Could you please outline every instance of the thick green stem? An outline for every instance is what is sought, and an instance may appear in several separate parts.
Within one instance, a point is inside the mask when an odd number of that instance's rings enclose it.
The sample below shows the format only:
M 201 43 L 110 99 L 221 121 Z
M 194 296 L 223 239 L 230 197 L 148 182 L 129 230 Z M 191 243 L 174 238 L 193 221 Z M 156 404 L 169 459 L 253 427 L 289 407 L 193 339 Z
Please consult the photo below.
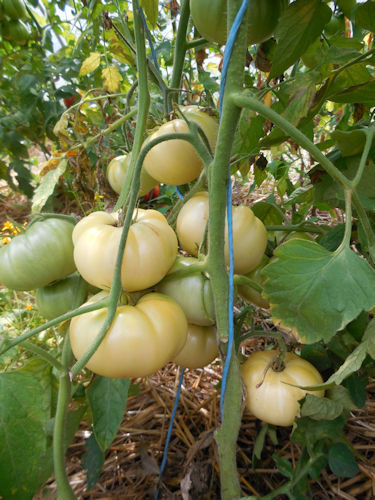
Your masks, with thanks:
M 168 111 L 170 112 L 172 108 L 172 104 L 176 99 L 176 93 L 173 89 L 180 89 L 186 51 L 187 50 L 186 41 L 187 31 L 190 14 L 190 5 L 189 0 L 182 0 L 181 5 L 180 19 L 177 32 L 174 53 L 174 58 L 173 65 L 171 82 L 170 86 L 171 88 L 168 94 Z
M 366 138 L 364 148 L 361 157 L 360 163 L 357 170 L 355 177 L 351 180 L 351 185 L 353 189 L 358 185 L 362 177 L 370 151 L 373 141 L 375 131 L 375 127 L 371 126 L 368 130 L 364 130 Z
M 71 399 L 71 383 L 69 375 L 69 367 L 72 360 L 72 356 L 69 339 L 69 335 L 65 336 L 61 362 L 64 368 L 60 373 L 59 378 L 59 387 L 56 412 L 55 417 L 53 437 L 53 451 L 54 469 L 58 493 L 57 500 L 72 500 L 76 499 L 65 471 L 65 451 L 66 447 L 65 432 L 65 426 L 67 410 Z
M 138 117 L 134 140 L 131 160 L 129 168 L 130 176 L 133 180 L 129 197 L 116 260 L 114 276 L 109 298 L 108 308 L 106 318 L 101 328 L 94 341 L 79 360 L 75 364 L 72 368 L 71 373 L 74 377 L 81 371 L 95 352 L 104 338 L 110 327 L 115 317 L 118 301 L 122 290 L 121 277 L 122 262 L 128 233 L 131 223 L 140 185 L 140 170 L 135 172 L 136 165 L 138 156 L 141 149 L 147 119 L 150 100 L 147 77 L 147 67 L 145 41 L 143 27 L 139 9 L 139 4 L 137 0 L 133 0 L 134 23 L 135 31 L 137 64 L 139 88 L 138 111 Z
M 350 245 L 350 242 L 352 230 L 352 192 L 350 189 L 346 189 L 345 192 L 345 231 L 343 239 L 340 245 L 334 253 L 338 254 Z
M 230 168 L 230 159 L 233 141 L 240 115 L 240 108 L 234 106 L 230 99 L 231 94 L 242 91 L 247 44 L 246 43 L 246 26 L 240 27 L 232 53 L 226 77 L 226 85 L 222 105 L 222 112 L 214 160 L 209 173 L 209 240 L 208 271 L 210 275 L 215 302 L 217 327 L 220 344 L 224 352 L 227 344 L 229 331 L 229 313 L 228 308 L 229 290 L 224 251 L 226 208 L 227 191 Z M 231 356 L 229 367 L 226 379 L 226 387 L 222 403 L 223 411 L 221 428 L 216 432 L 215 438 L 217 443 L 220 460 L 221 488 L 221 500 L 232 500 L 241 496 L 241 490 L 238 477 L 236 458 L 237 438 L 241 422 L 242 408 L 242 386 L 239 360 L 234 347 L 231 352 L 225 353 Z M 241 5 L 241 0 L 228 0 L 228 27 L 230 27 Z
M 30 352 L 31 352 L 45 361 L 55 368 L 59 371 L 63 370 L 64 368 L 62 364 L 52 355 L 49 353 L 44 349 L 31 342 L 29 342 L 25 341 L 21 343 L 21 347 L 26 350 Z

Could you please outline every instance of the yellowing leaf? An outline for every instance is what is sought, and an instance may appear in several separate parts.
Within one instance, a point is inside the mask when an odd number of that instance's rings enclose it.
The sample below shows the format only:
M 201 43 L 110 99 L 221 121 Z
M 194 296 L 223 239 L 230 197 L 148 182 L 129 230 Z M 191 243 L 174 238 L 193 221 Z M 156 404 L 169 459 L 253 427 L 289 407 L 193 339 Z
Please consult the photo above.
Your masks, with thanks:
M 147 19 L 154 28 L 155 26 L 157 21 L 158 13 L 158 0 L 141 0 L 140 3 L 141 7 L 144 9 Z
M 80 76 L 84 76 L 96 70 L 98 67 L 100 63 L 100 53 L 96 52 L 92 52 L 89 57 L 84 60 L 81 67 L 79 74 Z
M 112 93 L 119 91 L 120 83 L 122 81 L 122 77 L 117 68 L 118 67 L 112 66 L 107 66 L 109 67 L 103 69 L 102 74 L 103 81 L 105 89 Z
M 68 117 L 64 112 L 56 124 L 53 130 L 53 133 L 57 136 L 63 135 L 68 136 L 67 127 L 68 129 Z

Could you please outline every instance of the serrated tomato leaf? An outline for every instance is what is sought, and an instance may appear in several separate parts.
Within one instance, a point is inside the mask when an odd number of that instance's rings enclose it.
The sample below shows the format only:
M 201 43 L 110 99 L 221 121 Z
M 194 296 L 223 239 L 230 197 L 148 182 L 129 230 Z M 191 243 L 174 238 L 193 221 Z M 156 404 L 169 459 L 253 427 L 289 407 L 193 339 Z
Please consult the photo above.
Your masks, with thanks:
M 280 75 L 289 67 L 296 62 L 299 58 L 321 33 L 324 27 L 328 22 L 332 14 L 331 9 L 324 3 L 320 0 L 297 0 L 290 4 L 281 17 L 278 24 L 275 35 L 278 41 L 273 59 L 272 67 L 269 78 L 273 78 Z
M 127 402 L 127 396 L 130 383 L 129 379 L 115 379 L 104 377 L 97 377 L 91 386 L 87 389 L 87 395 L 89 403 L 93 416 L 93 428 L 96 439 L 101 449 L 105 451 L 113 440 L 116 434 L 123 417 Z
M 265 267 L 262 274 L 266 277 L 264 288 L 265 294 L 271 305 L 271 311 L 274 321 L 278 321 L 284 327 L 297 330 L 302 342 L 309 344 L 321 340 L 328 341 L 337 331 L 342 329 L 363 310 L 369 311 L 375 304 L 375 272 L 368 262 L 356 254 L 349 248 L 343 248 L 339 251 L 330 252 L 316 242 L 303 240 L 290 240 L 279 247 L 275 252 L 275 259 Z
M 35 377 L 30 373 L 19 371 L 0 373 L 0 494 L 4 500 L 12 499 L 23 500 L 29 500 L 48 478 L 52 471 L 52 456 L 51 441 L 46 432 L 47 423 L 50 418 L 50 410 L 51 390 L 41 390 L 41 379 Z M 50 373 L 45 376 L 50 379 Z

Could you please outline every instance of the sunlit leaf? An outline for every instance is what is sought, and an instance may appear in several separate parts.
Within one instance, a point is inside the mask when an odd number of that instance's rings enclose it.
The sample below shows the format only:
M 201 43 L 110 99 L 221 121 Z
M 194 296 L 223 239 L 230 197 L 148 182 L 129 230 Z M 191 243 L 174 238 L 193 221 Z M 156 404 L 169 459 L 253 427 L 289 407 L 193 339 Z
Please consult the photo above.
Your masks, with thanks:
M 279 321 L 283 327 L 297 330 L 300 337 L 304 343 L 312 343 L 322 339 L 328 341 L 337 331 L 342 329 L 363 310 L 370 310 L 375 304 L 375 271 L 365 260 L 346 247 L 332 253 L 313 241 L 299 240 L 291 240 L 281 245 L 275 252 L 275 259 L 263 269 L 263 274 L 267 277 L 264 288 L 266 296 L 271 304 L 271 310 L 274 320 Z
M 153 27 L 157 26 L 156 25 L 157 20 L 158 16 L 158 0 L 140 0 L 140 4 L 144 11 L 148 20 L 152 26 Z
M 84 76 L 94 71 L 99 67 L 100 63 L 100 58 L 101 56 L 99 52 L 92 52 L 89 57 L 84 60 L 81 66 L 79 74 L 80 76 Z
M 48 172 L 44 175 L 34 193 L 32 201 L 32 213 L 40 212 L 47 202 L 48 198 L 52 195 L 61 175 L 63 175 L 67 167 L 67 162 L 64 158 L 64 160 L 60 161 L 58 165 L 55 169 Z
M 120 84 L 122 80 L 122 77 L 117 67 L 113 66 L 108 66 L 102 70 L 102 76 L 105 89 L 112 93 L 114 93 L 118 91 L 120 87 Z

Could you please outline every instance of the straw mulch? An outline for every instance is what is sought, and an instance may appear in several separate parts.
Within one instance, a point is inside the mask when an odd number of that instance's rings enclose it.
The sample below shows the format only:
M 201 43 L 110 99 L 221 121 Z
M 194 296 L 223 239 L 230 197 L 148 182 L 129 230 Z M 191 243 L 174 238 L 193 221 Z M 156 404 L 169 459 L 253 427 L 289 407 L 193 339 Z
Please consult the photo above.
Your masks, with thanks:
M 67 468 L 70 480 L 75 493 L 79 499 L 128 499 L 135 500 L 152 499 L 159 487 L 159 499 L 211 500 L 220 498 L 220 488 L 218 455 L 214 438 L 215 428 L 220 424 L 219 400 L 221 373 L 221 365 L 217 362 L 203 369 L 185 371 L 179 403 L 172 434 L 165 471 L 159 483 L 159 474 L 167 432 L 179 378 L 179 368 L 171 364 L 150 378 L 133 381 L 141 385 L 141 394 L 129 398 L 126 413 L 116 437 L 106 454 L 106 459 L 99 481 L 91 491 L 87 492 L 85 472 L 82 468 L 81 459 L 85 451 L 84 446 L 89 430 L 86 425 L 81 427 L 68 451 Z M 346 436 L 358 453 L 360 473 L 351 479 L 340 479 L 328 470 L 323 471 L 319 481 L 311 481 L 311 495 L 305 498 L 328 499 L 366 500 L 375 498 L 375 400 L 375 380 L 368 387 L 368 400 L 364 409 L 354 411 L 346 426 Z M 295 463 L 300 453 L 299 447 L 289 441 L 290 428 L 278 428 L 278 446 L 274 446 L 268 439 L 262 454 L 262 465 L 253 468 L 252 457 L 254 442 L 262 424 L 245 410 L 238 442 L 238 467 L 243 495 L 264 495 L 281 486 L 286 480 L 278 471 L 272 459 L 274 453 Z M 44 495 L 37 498 L 56 498 L 55 484 L 52 480 L 44 489 Z

